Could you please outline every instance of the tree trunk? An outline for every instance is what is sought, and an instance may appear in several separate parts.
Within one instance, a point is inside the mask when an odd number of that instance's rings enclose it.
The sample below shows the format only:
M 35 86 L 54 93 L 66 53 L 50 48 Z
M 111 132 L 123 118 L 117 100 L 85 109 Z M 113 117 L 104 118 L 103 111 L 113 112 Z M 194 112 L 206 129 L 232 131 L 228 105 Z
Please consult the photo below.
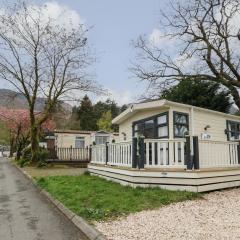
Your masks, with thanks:
M 13 157 L 14 149 L 14 137 L 11 136 L 10 141 L 10 150 L 9 157 Z
M 38 127 L 35 125 L 31 127 L 31 156 L 32 154 L 31 158 L 31 162 L 37 162 L 39 157 L 39 144 Z
M 16 160 L 19 160 L 21 157 L 22 148 L 22 144 L 20 142 L 17 147 L 16 158 Z

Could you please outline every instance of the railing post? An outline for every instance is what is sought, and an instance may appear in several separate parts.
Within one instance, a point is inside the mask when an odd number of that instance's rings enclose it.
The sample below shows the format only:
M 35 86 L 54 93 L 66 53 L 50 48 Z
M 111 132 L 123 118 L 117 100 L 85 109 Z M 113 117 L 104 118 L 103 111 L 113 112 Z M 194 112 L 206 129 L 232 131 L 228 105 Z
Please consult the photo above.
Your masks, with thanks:
M 91 162 L 92 154 L 92 146 L 91 144 L 88 148 L 87 153 L 87 158 L 89 162 Z
M 106 142 L 105 147 L 106 145 L 105 152 L 106 150 L 106 155 L 105 164 L 107 165 L 109 158 L 109 153 L 108 148 L 109 150 L 108 142 Z
M 136 168 L 137 166 L 137 139 L 138 138 L 134 137 L 132 139 L 132 168 Z
M 72 144 L 70 147 L 70 160 L 72 160 Z
M 193 163 L 191 153 L 191 140 L 190 136 L 187 136 L 186 139 L 186 143 L 185 147 L 186 145 L 185 150 L 186 148 L 185 152 L 186 156 L 185 157 L 185 165 L 186 165 L 188 170 L 191 170 L 193 167 Z
M 145 151 L 144 147 L 145 149 L 144 141 L 144 137 L 139 137 L 138 140 L 138 168 L 140 169 L 144 168 L 145 157 L 145 153 L 144 149 Z
M 193 148 L 194 152 L 193 161 L 194 169 L 198 169 L 200 168 L 199 159 L 199 145 L 198 136 L 193 136 Z
M 240 142 L 239 140 L 237 147 L 238 160 L 238 164 L 240 164 Z

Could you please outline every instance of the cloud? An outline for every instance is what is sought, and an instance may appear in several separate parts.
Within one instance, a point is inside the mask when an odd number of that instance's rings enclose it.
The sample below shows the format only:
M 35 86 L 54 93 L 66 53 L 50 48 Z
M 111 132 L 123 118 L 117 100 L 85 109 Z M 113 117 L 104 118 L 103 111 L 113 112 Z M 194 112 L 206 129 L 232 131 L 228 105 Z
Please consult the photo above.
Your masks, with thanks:
M 82 18 L 80 16 L 75 10 L 71 9 L 66 5 L 64 5 L 60 4 L 55 1 L 50 1 L 52 2 L 46 2 L 41 5 L 34 4 L 32 3 L 26 6 L 26 12 L 28 16 L 27 19 L 28 24 L 31 26 L 31 23 L 35 28 L 35 22 L 36 22 L 40 21 L 42 25 L 43 26 L 47 25 L 50 21 L 52 27 L 61 26 L 59 27 L 64 28 L 67 30 L 78 29 L 80 24 L 84 30 L 85 28 L 85 20 Z M 19 8 L 17 12 L 11 13 L 13 12 L 8 12 L 8 8 L 0 8 L 0 15 L 4 16 L 5 15 L 12 14 L 12 20 L 16 19 L 24 21 L 25 16 L 24 11 L 22 4 L 19 4 Z M 11 9 L 11 5 L 10 7 L 9 9 Z
M 160 29 L 156 28 L 154 28 L 149 36 L 148 40 L 150 44 L 154 46 L 154 47 L 169 48 L 174 48 L 176 41 L 176 39 L 174 39 L 164 35 L 164 34 Z
M 65 5 L 61 5 L 58 3 L 54 1 L 52 2 L 46 2 L 41 6 L 32 6 L 34 7 L 38 7 L 41 12 L 41 17 L 46 20 L 51 19 L 57 22 L 58 24 L 67 28 L 72 27 L 70 28 L 74 28 L 78 27 L 79 24 L 84 24 L 85 20 L 81 18 L 79 14 L 74 10 Z

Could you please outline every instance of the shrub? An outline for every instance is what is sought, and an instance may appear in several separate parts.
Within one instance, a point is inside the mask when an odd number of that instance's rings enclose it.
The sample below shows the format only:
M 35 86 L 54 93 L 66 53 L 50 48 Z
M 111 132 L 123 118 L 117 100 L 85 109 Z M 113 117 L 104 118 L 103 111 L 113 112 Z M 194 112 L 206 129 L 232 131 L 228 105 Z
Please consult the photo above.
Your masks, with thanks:
M 22 152 L 22 158 L 20 159 L 25 159 L 25 160 L 30 162 L 31 160 L 31 147 L 29 147 L 25 148 Z
M 47 149 L 43 148 L 40 148 L 38 153 L 37 164 L 38 167 L 43 167 L 47 165 L 47 161 L 46 161 L 49 157 L 49 153 Z M 31 160 L 31 149 L 32 148 L 28 147 L 24 149 L 22 153 L 22 157 L 18 162 L 18 164 L 22 167 L 26 166 L 26 165 L 30 164 Z
M 30 160 L 28 159 L 26 159 L 22 157 L 23 158 L 20 158 L 17 162 L 17 163 L 21 168 L 30 164 Z
M 47 149 L 43 148 L 40 148 L 38 155 L 38 165 L 36 166 L 41 167 L 43 167 L 47 165 L 47 162 L 46 162 L 49 157 L 49 153 Z

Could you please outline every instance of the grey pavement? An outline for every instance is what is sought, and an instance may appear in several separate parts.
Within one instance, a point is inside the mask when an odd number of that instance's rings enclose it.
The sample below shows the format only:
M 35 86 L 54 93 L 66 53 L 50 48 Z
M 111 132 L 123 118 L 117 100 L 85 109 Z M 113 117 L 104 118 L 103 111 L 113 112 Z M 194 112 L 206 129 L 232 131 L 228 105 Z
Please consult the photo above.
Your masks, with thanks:
M 86 237 L 63 215 L 46 200 L 35 188 L 28 179 L 25 178 L 16 168 L 11 165 L 7 159 L 0 158 L 0 240 L 86 240 Z

